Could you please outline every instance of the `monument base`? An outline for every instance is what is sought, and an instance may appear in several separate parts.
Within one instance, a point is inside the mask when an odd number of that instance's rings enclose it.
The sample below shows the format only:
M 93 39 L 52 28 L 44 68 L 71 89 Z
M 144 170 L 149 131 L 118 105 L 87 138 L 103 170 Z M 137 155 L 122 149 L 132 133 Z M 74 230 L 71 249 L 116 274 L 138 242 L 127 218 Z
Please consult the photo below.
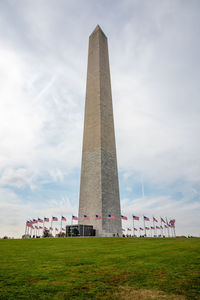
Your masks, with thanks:
M 92 228 L 94 227 L 91 225 L 86 225 L 79 224 L 75 225 L 67 225 L 66 228 L 66 237 L 80 237 L 87 236 L 89 237 L 96 236 L 96 230 Z

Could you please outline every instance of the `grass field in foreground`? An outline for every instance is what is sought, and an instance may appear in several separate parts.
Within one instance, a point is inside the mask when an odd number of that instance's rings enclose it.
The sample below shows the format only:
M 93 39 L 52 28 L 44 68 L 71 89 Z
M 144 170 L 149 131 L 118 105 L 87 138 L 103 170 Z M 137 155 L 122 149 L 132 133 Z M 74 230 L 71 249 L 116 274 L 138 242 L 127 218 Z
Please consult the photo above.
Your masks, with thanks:
M 198 299 L 199 276 L 200 239 L 179 239 L 101 238 L 54 238 L 50 239 L 10 240 L 0 240 L 0 299 L 97 299 Z

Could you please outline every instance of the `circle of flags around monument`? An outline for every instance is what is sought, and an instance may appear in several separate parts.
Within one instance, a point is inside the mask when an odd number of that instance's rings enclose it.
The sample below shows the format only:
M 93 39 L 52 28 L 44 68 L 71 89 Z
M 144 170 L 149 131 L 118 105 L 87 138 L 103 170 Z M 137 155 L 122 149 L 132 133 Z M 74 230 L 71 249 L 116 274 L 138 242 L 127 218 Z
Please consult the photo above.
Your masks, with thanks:
M 138 216 L 132 215 L 132 228 L 130 225 L 126 228 L 126 221 L 128 221 L 128 217 L 121 214 L 122 226 L 122 234 L 132 235 L 136 237 L 137 236 L 146 236 L 157 237 L 166 236 L 170 237 L 176 236 L 175 229 L 175 219 L 168 220 L 165 216 L 165 218 L 161 217 L 157 218 L 153 216 L 152 218 L 145 216 Z M 26 221 L 25 231 L 25 235 L 34 236 L 39 236 L 46 230 L 50 232 L 51 234 L 60 232 L 61 233 L 66 231 L 64 222 L 68 222 L 66 217 L 62 216 L 59 218 L 55 216 L 50 217 L 52 218 L 47 217 L 39 218 L 34 218 L 31 220 Z M 73 225 L 73 221 L 77 221 L 80 219 L 76 216 L 72 215 L 71 219 L 67 219 Z M 111 221 L 115 219 L 115 216 L 111 214 L 107 214 L 107 219 Z M 84 215 L 82 220 L 90 220 L 90 216 Z M 143 221 L 143 226 L 136 226 L 138 223 L 134 221 Z M 101 220 L 102 216 L 98 215 L 94 215 L 96 220 Z M 49 228 L 46 223 L 50 223 Z M 138 234 L 140 235 L 136 235 L 136 231 Z M 56 224 L 56 226 L 52 225 Z

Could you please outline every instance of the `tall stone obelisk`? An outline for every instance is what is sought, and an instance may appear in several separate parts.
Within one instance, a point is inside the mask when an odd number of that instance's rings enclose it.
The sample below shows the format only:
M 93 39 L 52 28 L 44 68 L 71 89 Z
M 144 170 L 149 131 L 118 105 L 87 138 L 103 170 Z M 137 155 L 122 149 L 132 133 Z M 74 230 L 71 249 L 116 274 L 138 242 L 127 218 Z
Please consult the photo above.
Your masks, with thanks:
M 117 234 L 121 235 L 122 231 L 121 224 L 121 219 L 119 190 L 117 164 L 113 114 L 110 75 L 107 38 L 98 24 L 90 36 L 89 41 L 88 67 L 87 72 L 86 100 L 85 105 L 85 112 L 84 131 L 82 155 L 82 163 L 79 208 L 79 224 L 89 225 L 93 225 L 99 236 L 108 236 L 112 234 Z M 114 219 L 108 220 L 108 214 L 114 216 Z M 90 220 L 84 219 L 84 215 L 88 216 Z M 97 220 L 96 215 L 103 218 Z

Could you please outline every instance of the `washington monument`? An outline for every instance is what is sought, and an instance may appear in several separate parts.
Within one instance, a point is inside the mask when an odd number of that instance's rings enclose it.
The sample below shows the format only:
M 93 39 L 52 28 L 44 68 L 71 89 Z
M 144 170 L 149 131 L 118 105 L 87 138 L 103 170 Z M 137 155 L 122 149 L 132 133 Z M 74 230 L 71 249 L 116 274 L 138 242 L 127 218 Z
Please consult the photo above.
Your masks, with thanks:
M 122 234 L 119 188 L 116 152 L 112 100 L 109 63 L 107 38 L 98 24 L 95 29 L 89 37 L 89 47 L 88 60 L 87 79 L 85 109 L 84 130 L 82 156 L 81 179 L 80 188 L 79 211 L 79 224 L 90 225 L 92 224 L 98 236 L 108 236 Z M 108 215 L 114 216 L 110 220 Z

